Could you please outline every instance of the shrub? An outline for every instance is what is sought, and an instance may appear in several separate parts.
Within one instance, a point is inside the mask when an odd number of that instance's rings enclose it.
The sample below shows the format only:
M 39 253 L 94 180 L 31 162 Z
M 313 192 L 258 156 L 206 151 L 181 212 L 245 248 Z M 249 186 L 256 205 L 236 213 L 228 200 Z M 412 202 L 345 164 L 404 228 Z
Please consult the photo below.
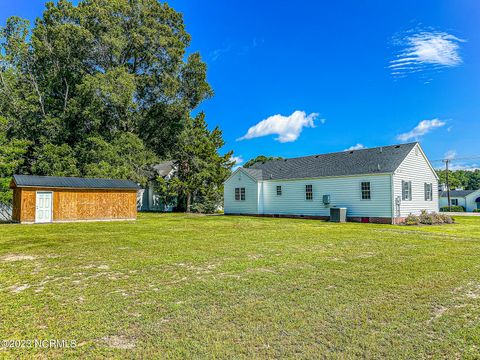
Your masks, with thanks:
M 406 219 L 405 222 L 406 225 L 418 225 L 419 223 L 419 217 L 413 214 L 409 214 Z
M 473 213 L 474 211 L 475 213 L 480 212 L 480 209 L 473 209 Z
M 405 222 L 406 225 L 417 225 L 421 224 L 425 225 L 448 224 L 454 223 L 454 219 L 450 216 L 446 214 L 434 213 L 436 212 L 429 213 L 425 210 L 422 210 L 419 216 L 413 214 L 409 214 L 406 219 Z
M 419 217 L 419 222 L 422 224 L 428 225 L 432 225 L 434 222 L 434 213 L 430 214 L 425 210 L 421 210 L 421 213 Z
M 446 214 L 437 214 L 443 221 L 443 223 L 448 224 L 453 224 L 455 219 L 450 216 Z
M 443 206 L 445 207 L 441 207 L 440 210 L 442 212 L 465 212 L 465 208 L 462 206 L 453 206 L 447 207 L 449 206 Z

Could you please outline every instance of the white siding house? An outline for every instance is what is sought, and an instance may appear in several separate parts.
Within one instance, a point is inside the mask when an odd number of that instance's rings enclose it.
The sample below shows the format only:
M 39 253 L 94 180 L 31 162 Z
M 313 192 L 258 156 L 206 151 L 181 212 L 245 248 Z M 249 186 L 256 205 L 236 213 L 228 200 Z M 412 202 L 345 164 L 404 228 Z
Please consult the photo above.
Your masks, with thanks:
M 438 211 L 438 179 L 435 172 L 418 143 L 406 144 L 289 159 L 260 162 L 247 169 L 239 168 L 225 181 L 224 194 L 224 206 L 225 214 L 244 214 L 270 216 L 282 216 L 328 218 L 332 207 L 346 207 L 349 220 L 356 221 L 392 223 L 400 222 L 411 213 L 418 214 L 421 210 Z
M 474 211 L 476 209 L 480 209 L 480 189 L 476 190 L 450 190 L 450 197 L 451 205 L 454 206 L 458 205 L 464 207 L 465 211 L 470 212 Z M 448 206 L 448 195 L 447 190 L 439 193 L 440 199 L 440 207 L 444 207 Z
M 430 212 L 436 212 L 439 210 L 438 193 L 438 177 L 418 143 L 408 154 L 401 164 L 393 174 L 395 208 L 396 216 L 402 218 L 407 217 L 410 213 L 419 214 L 420 210 L 426 210 Z M 409 194 L 402 193 L 402 182 L 406 187 L 409 182 L 411 185 L 411 196 L 405 196 Z M 426 195 L 425 187 L 427 183 L 431 188 L 431 200 L 426 200 Z

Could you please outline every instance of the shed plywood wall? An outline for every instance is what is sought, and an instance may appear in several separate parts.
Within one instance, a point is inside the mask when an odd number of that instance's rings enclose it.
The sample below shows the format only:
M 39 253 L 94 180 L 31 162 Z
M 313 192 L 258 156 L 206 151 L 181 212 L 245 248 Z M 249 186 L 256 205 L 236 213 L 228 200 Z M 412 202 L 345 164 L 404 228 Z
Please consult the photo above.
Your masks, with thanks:
M 137 214 L 136 203 L 136 190 L 91 190 L 69 189 L 52 189 L 30 188 L 23 188 L 21 192 L 20 222 L 35 222 L 36 191 L 49 191 L 53 192 L 53 221 L 99 220 L 118 219 L 135 219 Z
M 13 201 L 12 220 L 15 221 L 21 221 L 21 210 L 22 194 L 22 190 L 21 188 L 17 188 L 13 190 Z

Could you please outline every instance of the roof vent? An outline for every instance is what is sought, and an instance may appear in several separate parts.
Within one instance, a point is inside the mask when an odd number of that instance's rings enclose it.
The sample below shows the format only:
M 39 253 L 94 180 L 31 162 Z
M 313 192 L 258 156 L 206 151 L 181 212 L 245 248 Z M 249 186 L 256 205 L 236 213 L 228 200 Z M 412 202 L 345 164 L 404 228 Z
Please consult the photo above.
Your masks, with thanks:
M 377 168 L 379 172 L 381 169 L 381 168 L 380 164 L 377 164 Z
M 315 155 L 315 156 L 318 160 L 318 157 L 321 155 Z
M 400 145 L 396 145 L 395 148 L 400 148 Z
M 284 159 L 285 163 L 288 159 Z
M 354 153 L 354 152 L 353 150 L 348 153 L 352 154 Z
M 273 174 L 270 174 L 270 179 L 274 178 L 273 177 Z

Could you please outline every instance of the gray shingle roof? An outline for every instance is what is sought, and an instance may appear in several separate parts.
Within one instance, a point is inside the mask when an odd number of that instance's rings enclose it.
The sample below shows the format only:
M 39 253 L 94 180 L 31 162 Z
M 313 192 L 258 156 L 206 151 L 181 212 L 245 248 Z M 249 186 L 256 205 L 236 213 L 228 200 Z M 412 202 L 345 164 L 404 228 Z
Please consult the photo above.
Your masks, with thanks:
M 133 189 L 131 190 L 139 189 L 139 186 L 134 182 L 130 180 L 105 179 L 89 178 L 67 177 L 40 176 L 31 175 L 14 175 L 13 179 L 17 187 L 40 187 L 63 188 L 99 189 Z
M 451 190 L 450 192 L 450 196 L 453 197 L 465 197 L 470 194 L 476 191 L 477 190 Z M 447 191 L 444 191 L 440 192 L 440 197 L 448 197 L 448 195 Z
M 244 168 L 244 170 L 248 173 L 254 178 L 257 180 L 262 180 L 263 175 L 263 171 L 258 169 L 248 168 Z
M 330 176 L 342 176 L 366 174 L 393 173 L 417 143 L 412 143 L 365 149 L 339 152 L 279 160 L 273 160 L 255 163 L 248 169 L 249 173 L 256 171 L 256 179 L 263 180 L 299 179 L 306 178 L 316 178 Z

